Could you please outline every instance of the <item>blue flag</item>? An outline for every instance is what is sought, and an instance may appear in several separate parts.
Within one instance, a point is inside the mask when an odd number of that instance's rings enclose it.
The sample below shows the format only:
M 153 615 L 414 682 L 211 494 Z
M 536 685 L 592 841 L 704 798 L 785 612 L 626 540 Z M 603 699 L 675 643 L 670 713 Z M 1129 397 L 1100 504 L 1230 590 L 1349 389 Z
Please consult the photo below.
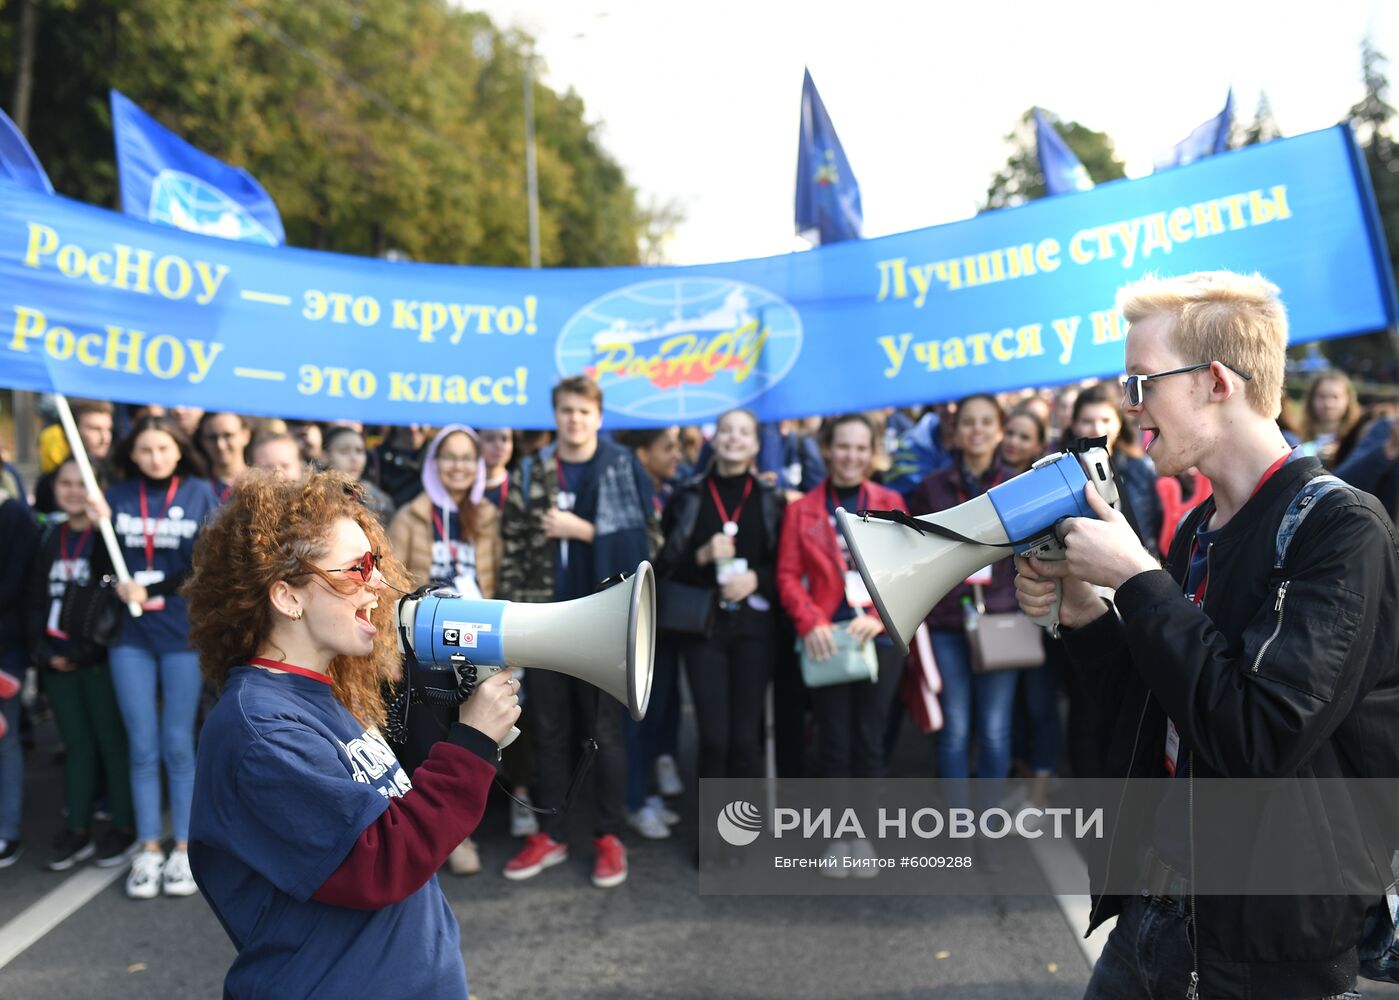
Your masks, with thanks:
M 170 131 L 115 89 L 110 96 L 122 206 L 126 215 L 200 234 L 276 246 L 285 242 L 285 234 L 276 205 L 261 185 L 244 169 L 232 167 L 198 149 Z
M 1183 140 L 1154 160 L 1153 169 L 1157 171 L 1185 165 L 1208 156 L 1227 151 L 1233 111 L 1231 87 L 1222 112 L 1196 128 Z
M 0 178 L 32 190 L 50 194 L 54 193 L 53 187 L 31 147 L 17 126 L 4 112 L 0 110 Z
M 1048 195 L 1059 195 L 1092 189 L 1094 185 L 1085 168 L 1054 127 L 1037 107 L 1034 111 L 1037 152 Z
M 796 192 L 796 226 L 799 234 L 823 244 L 861 238 L 862 211 L 859 187 L 832 124 L 808 70 L 803 83 Z

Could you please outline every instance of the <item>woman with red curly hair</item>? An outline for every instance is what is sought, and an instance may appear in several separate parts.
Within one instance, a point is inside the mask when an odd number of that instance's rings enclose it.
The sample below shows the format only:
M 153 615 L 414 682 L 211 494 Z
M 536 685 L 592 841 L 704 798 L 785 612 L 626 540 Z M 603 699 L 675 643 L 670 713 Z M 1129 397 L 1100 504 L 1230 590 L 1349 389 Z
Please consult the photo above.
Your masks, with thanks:
M 516 682 L 504 671 L 483 682 L 459 710 L 458 721 L 409 780 L 385 742 L 382 685 L 400 677 L 392 601 L 379 601 L 389 579 L 401 585 L 406 577 L 356 483 L 339 473 L 324 473 L 292 483 L 257 470 L 247 474 L 201 534 L 187 593 L 192 637 L 205 676 L 222 689 L 200 735 L 189 852 L 195 879 L 239 953 L 225 980 L 226 997 L 398 996 L 468 998 L 457 924 L 435 878 L 436 869 L 479 822 L 494 773 L 498 744 L 519 716 Z

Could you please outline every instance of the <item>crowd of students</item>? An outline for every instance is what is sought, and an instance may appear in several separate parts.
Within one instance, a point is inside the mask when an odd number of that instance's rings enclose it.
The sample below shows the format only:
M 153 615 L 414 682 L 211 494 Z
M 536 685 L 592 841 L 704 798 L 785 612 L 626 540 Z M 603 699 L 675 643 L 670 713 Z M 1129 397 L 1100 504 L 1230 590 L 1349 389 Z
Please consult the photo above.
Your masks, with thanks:
M 652 559 L 661 582 L 662 622 L 650 710 L 640 724 L 583 682 L 546 670 L 523 677 L 524 736 L 506 750 L 502 767 L 514 794 L 510 831 L 524 842 L 500 869 L 508 880 L 528 879 L 568 859 L 567 816 L 535 814 L 562 805 L 582 737 L 599 744 L 591 770 L 594 885 L 612 887 L 627 879 L 626 838 L 665 839 L 679 820 L 672 801 L 684 788 L 676 760 L 683 691 L 689 691 L 698 735 L 697 778 L 762 775 L 764 714 L 771 691 L 778 774 L 843 779 L 880 778 L 902 716 L 899 691 L 905 667 L 872 607 L 834 522 L 837 507 L 935 513 L 983 494 L 1073 437 L 1106 437 L 1141 542 L 1156 556 L 1166 551 L 1181 515 L 1209 495 L 1210 484 L 1194 472 L 1158 479 L 1141 436 L 1120 410 L 1120 389 L 1106 384 L 968 398 L 917 412 L 890 410 L 770 424 L 739 408 L 721 415 L 712 427 L 604 432 L 602 392 L 578 376 L 555 386 L 553 432 L 409 426 L 373 433 L 351 421 L 323 424 L 74 400 L 75 423 L 105 495 L 92 498 L 56 424 L 39 437 L 43 472 L 30 493 L 9 464 L 0 480 L 0 869 L 21 854 L 22 748 L 43 705 L 54 713 L 64 752 L 64 816 L 28 817 L 28 838 L 53 838 L 40 863 L 57 872 L 84 862 L 130 866 L 125 891 L 137 900 L 196 892 L 187 851 L 201 705 L 208 706 L 183 595 L 201 526 L 253 465 L 296 479 L 309 467 L 331 468 L 357 480 L 413 584 L 440 582 L 467 596 L 545 603 L 588 596 L 600 581 Z M 1064 753 L 1074 775 L 1095 775 L 1111 720 L 1098 718 L 1053 640 L 1046 639 L 1044 665 L 1030 670 L 977 672 L 964 629 L 969 601 L 988 612 L 1016 612 L 1012 565 L 1005 559 L 944 597 L 927 617 L 942 720 L 928 768 L 944 778 L 1006 778 L 1018 769 L 1041 802 Z M 1289 440 L 1395 512 L 1399 497 L 1399 419 L 1383 405 L 1363 408 L 1348 377 L 1329 371 L 1313 380 Z M 112 619 L 96 596 L 113 565 L 94 523 L 109 516 L 131 580 L 114 588 L 123 609 Z M 427 758 L 436 723 L 426 718 L 395 751 L 409 772 Z M 482 871 L 481 853 L 468 838 L 448 858 L 454 875 Z M 831 681 L 830 670 L 845 657 L 868 666 L 868 676 Z M 835 852 L 872 852 L 861 842 L 831 845 Z

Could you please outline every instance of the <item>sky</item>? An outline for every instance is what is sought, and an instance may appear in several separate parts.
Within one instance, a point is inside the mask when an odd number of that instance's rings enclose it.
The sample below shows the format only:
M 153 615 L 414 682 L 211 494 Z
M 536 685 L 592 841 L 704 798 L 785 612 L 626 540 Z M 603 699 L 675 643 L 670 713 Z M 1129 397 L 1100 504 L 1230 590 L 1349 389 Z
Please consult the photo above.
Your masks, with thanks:
M 955 221 L 975 214 L 991 178 L 1010 154 L 1004 137 L 1032 104 L 1110 135 L 1131 177 L 1149 173 L 1151 160 L 1220 110 L 1232 84 L 1237 120 L 1250 121 L 1263 89 L 1285 136 L 1335 125 L 1361 96 L 1360 41 L 1369 32 L 1382 53 L 1399 60 L 1399 4 L 1368 0 L 1242 2 L 1189 0 L 1050 3 L 824 2 L 621 0 L 614 2 L 521 0 L 464 4 L 533 34 L 547 85 L 578 92 L 605 145 L 637 188 L 643 203 L 677 203 L 686 217 L 665 249 L 668 263 L 699 264 L 766 256 L 808 248 L 794 233 L 793 206 L 802 67 L 809 68 L 860 184 L 867 238 Z

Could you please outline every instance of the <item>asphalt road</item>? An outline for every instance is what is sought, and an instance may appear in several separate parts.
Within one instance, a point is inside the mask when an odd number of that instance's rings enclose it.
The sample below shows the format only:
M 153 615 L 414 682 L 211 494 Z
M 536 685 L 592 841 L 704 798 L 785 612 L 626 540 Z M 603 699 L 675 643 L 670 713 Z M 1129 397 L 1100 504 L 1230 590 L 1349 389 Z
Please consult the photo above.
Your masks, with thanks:
M 1026 855 L 1026 895 L 1017 897 L 772 897 L 700 896 L 694 861 L 694 834 L 682 824 L 668 841 L 648 842 L 630 837 L 630 880 L 614 890 L 596 890 L 588 882 L 592 854 L 585 821 L 575 822 L 572 859 L 527 883 L 506 883 L 498 869 L 513 850 L 503 799 L 491 807 L 478 837 L 487 871 L 470 878 L 440 877 L 462 927 L 462 945 L 473 995 L 481 1000 L 570 997 L 587 998 L 899 998 L 956 996 L 961 1000 L 1077 1000 L 1090 969 L 1047 886 Z M 217 997 L 234 951 L 201 897 L 128 901 L 118 878 L 0 969 L 0 1000 L 40 1000 Z M 61 768 L 50 759 L 54 736 L 48 723 L 26 770 L 26 856 L 0 875 L 0 954 L 22 929 L 10 923 L 40 901 L 55 902 L 54 890 L 71 877 L 39 869 L 47 840 L 60 826 Z M 896 762 L 904 773 L 923 769 L 932 747 L 921 736 L 905 735 Z M 693 793 L 677 804 L 683 816 L 694 817 Z M 1365 996 L 1399 996 L 1395 988 Z

